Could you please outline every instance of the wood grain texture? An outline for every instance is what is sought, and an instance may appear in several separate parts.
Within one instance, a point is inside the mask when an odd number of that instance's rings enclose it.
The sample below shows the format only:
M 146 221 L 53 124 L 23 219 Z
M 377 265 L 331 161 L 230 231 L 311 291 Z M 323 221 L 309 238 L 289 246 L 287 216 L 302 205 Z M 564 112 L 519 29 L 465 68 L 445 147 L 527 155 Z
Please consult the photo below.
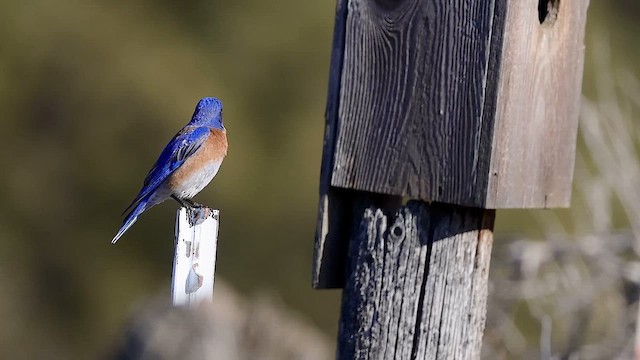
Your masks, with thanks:
M 349 250 L 349 275 L 344 292 L 338 342 L 338 359 L 479 359 L 485 319 L 488 272 L 492 242 L 494 211 L 415 202 L 410 202 L 406 208 L 402 208 L 393 216 L 387 216 L 382 209 L 374 207 L 363 210 L 359 231 Z
M 552 14 L 546 23 L 540 24 L 536 0 L 510 1 L 506 21 L 502 60 L 497 97 L 497 108 L 490 169 L 491 179 L 489 183 L 486 206 L 494 208 L 547 207 L 565 207 L 570 205 L 572 179 L 573 175 L 584 56 L 584 35 L 588 0 L 560 1 L 549 1 L 550 5 L 559 4 L 555 21 Z
M 555 23 L 539 23 L 537 0 L 446 1 L 440 0 L 338 0 L 326 116 L 326 126 L 320 184 L 320 197 L 314 259 L 313 282 L 315 288 L 340 288 L 344 282 L 344 266 L 351 222 L 344 218 L 349 216 L 358 191 L 394 195 L 480 208 L 544 208 L 570 205 L 579 100 L 583 63 L 583 42 L 588 0 L 548 2 L 560 5 Z
M 313 287 L 317 289 L 328 289 L 343 288 L 346 280 L 347 254 L 349 244 L 354 235 L 353 228 L 358 226 L 363 210 L 368 206 L 374 205 L 380 208 L 391 209 L 398 209 L 402 203 L 402 198 L 398 196 L 362 192 L 338 188 L 330 187 L 325 197 L 326 211 L 322 213 L 324 217 L 321 223 L 325 227 L 319 235 L 322 234 L 321 241 L 316 238 L 316 248 L 314 254 Z
M 343 57 L 345 23 L 346 17 L 346 0 L 337 0 L 333 45 L 331 56 L 331 68 L 325 118 L 326 125 L 325 130 L 320 180 L 318 215 L 314 248 L 312 278 L 312 286 L 317 289 L 328 288 L 341 288 L 344 283 L 344 276 L 349 233 L 349 222 L 348 218 L 350 205 L 349 192 L 331 187 L 330 182 L 332 170 L 337 127 L 337 118 Z
M 330 70 L 340 72 L 339 89 L 337 120 L 333 119 L 332 186 L 477 207 L 495 208 L 567 206 L 570 198 L 583 58 L 583 40 L 588 0 L 549 2 L 561 4 L 554 24 L 539 24 L 537 0 L 446 1 L 440 0 L 345 0 L 347 9 L 344 26 L 340 28 L 343 49 L 342 62 Z
M 499 50 L 501 46 L 492 46 L 492 41 L 500 41 L 501 37 L 492 37 L 493 33 L 502 33 L 505 2 L 500 0 L 484 1 L 462 0 L 451 1 L 435 0 L 410 0 L 391 2 L 368 0 L 348 0 L 338 119 L 338 127 L 331 184 L 335 186 L 367 191 L 408 196 L 425 200 L 479 206 L 485 201 L 488 161 L 483 161 L 491 152 L 491 129 L 485 122 L 485 108 L 486 96 L 495 96 L 495 90 L 486 87 L 496 82 L 486 82 L 493 51 Z

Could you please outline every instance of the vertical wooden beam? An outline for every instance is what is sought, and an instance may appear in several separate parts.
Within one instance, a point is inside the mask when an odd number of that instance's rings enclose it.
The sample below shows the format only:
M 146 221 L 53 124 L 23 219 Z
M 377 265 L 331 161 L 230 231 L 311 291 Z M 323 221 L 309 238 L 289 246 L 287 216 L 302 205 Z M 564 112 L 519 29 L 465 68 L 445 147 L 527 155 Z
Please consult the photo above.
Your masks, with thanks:
M 387 214 L 385 210 L 374 206 L 363 210 L 360 223 L 349 249 L 349 276 L 344 290 L 338 343 L 338 359 L 479 359 L 485 320 L 488 273 L 493 237 L 492 231 L 495 211 L 449 205 L 411 202 L 393 215 Z
M 334 150 L 337 133 L 337 127 L 342 64 L 344 55 L 343 49 L 344 45 L 345 24 L 347 13 L 347 0 L 337 0 L 333 45 L 331 55 L 331 68 L 325 118 L 326 127 L 323 148 L 323 155 L 321 167 L 319 203 L 318 216 L 314 248 L 314 256 L 312 276 L 312 284 L 314 288 L 340 288 L 344 285 L 346 254 L 349 225 L 350 191 L 330 187 L 330 180 L 333 167 Z
M 588 0 L 455 0 L 338 0 L 332 57 L 320 191 L 320 202 L 313 274 L 315 288 L 340 287 L 345 282 L 339 340 L 339 359 L 399 358 L 472 359 L 479 357 L 486 306 L 487 280 L 495 212 L 493 208 L 567 206 L 570 198 L 582 67 L 584 30 Z M 377 197 L 422 199 L 425 203 L 411 203 L 393 216 L 394 209 L 373 201 L 363 209 L 357 204 Z
M 178 210 L 176 219 L 175 250 L 172 281 L 172 300 L 174 306 L 191 306 L 204 302 L 210 302 L 213 296 L 217 242 L 219 223 L 219 211 L 208 208 L 190 209 L 182 208 Z

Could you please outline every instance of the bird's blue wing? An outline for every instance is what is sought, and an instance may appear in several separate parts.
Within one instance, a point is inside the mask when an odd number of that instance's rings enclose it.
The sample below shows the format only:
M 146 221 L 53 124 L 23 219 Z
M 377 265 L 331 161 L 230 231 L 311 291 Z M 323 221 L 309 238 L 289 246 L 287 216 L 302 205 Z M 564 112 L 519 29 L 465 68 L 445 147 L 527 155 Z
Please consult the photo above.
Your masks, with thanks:
M 209 136 L 210 130 L 205 127 L 197 127 L 195 128 L 186 128 L 179 132 L 167 145 L 149 172 L 145 180 L 142 188 L 136 197 L 123 213 L 125 213 L 134 205 L 157 189 L 165 180 L 185 162 L 185 160 L 195 153 Z

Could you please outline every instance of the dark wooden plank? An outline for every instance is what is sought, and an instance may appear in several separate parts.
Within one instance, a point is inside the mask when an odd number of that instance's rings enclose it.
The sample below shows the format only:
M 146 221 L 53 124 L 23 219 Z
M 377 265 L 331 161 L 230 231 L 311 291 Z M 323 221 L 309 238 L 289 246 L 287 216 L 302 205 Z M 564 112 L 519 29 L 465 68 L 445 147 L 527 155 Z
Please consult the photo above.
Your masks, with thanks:
M 390 194 L 403 195 L 426 200 L 480 206 L 485 202 L 493 114 L 485 114 L 485 96 L 495 96 L 495 89 L 488 88 L 487 75 L 492 51 L 500 50 L 501 36 L 492 37 L 493 32 L 502 32 L 505 16 L 495 16 L 505 12 L 505 0 L 485 1 L 463 0 L 411 0 L 392 2 L 368 0 L 350 0 L 346 19 L 337 133 L 332 180 L 333 186 Z
M 539 1 L 510 1 L 505 30 L 504 45 L 497 98 L 497 107 L 489 184 L 486 206 L 494 208 L 547 207 L 565 207 L 570 205 L 572 179 L 573 175 L 584 56 L 584 35 L 588 0 L 559 1 L 555 0 L 545 1 L 551 6 L 547 21 L 540 24 L 538 8 L 533 5 Z
M 398 208 L 402 202 L 402 198 L 397 196 L 361 192 L 329 186 L 325 195 L 321 200 L 320 218 L 316 236 L 314 255 L 313 280 L 312 284 L 315 289 L 326 289 L 343 288 L 345 281 L 347 252 L 354 224 L 354 216 L 357 222 L 365 206 L 373 204 L 382 208 L 393 209 Z
M 349 275 L 344 291 L 338 342 L 338 359 L 478 359 L 485 319 L 488 272 L 492 242 L 494 211 L 436 204 L 430 205 L 418 202 L 411 202 L 392 216 L 385 215 L 383 208 L 371 207 L 362 211 L 360 226 L 349 248 Z
M 344 53 L 345 24 L 347 15 L 347 0 L 337 0 L 333 45 L 331 59 L 331 68 L 325 117 L 326 123 L 320 181 L 320 193 L 318 217 L 314 247 L 314 253 L 312 277 L 312 286 L 317 289 L 325 289 L 342 288 L 345 282 L 346 258 L 352 224 L 352 209 L 361 207 L 363 200 L 372 201 L 380 207 L 393 207 L 400 203 L 401 198 L 397 196 L 386 196 L 379 194 L 369 194 L 330 186 L 330 180 L 333 169 L 335 143 L 337 135 L 338 110 L 340 101 L 341 77 L 341 71 Z
M 331 67 L 325 117 L 326 126 L 324 140 L 320 179 L 320 190 L 318 216 L 314 248 L 314 255 L 312 277 L 312 286 L 317 289 L 328 288 L 341 288 L 344 282 L 344 275 L 349 233 L 348 234 L 349 225 L 344 223 L 350 207 L 349 193 L 330 187 L 330 180 L 333 167 L 333 157 L 335 145 L 341 73 L 343 59 L 344 37 L 346 14 L 346 0 L 337 0 L 332 53 L 331 54 Z
M 539 1 L 502 0 L 482 1 L 407 0 L 403 1 L 350 0 L 343 30 L 343 60 L 339 68 L 331 68 L 341 73 L 337 122 L 335 126 L 331 185 L 346 188 L 470 206 L 490 208 L 539 208 L 569 206 L 583 61 L 583 42 L 588 0 L 549 1 L 555 22 L 539 23 Z

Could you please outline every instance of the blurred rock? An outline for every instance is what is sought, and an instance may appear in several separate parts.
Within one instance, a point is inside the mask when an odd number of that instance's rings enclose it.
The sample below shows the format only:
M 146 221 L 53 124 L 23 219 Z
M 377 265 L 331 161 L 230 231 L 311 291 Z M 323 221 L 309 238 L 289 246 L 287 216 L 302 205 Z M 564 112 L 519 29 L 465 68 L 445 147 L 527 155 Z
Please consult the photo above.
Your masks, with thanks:
M 166 294 L 140 304 L 132 311 L 131 320 L 125 327 L 122 340 L 109 358 L 125 360 L 132 359 L 219 359 L 234 360 L 247 359 L 318 360 L 331 358 L 334 352 L 333 346 L 324 335 L 294 314 L 287 311 L 285 307 L 270 296 L 259 296 L 250 300 L 243 299 L 228 286 L 217 280 L 213 304 L 191 308 L 174 308 L 169 305 Z

